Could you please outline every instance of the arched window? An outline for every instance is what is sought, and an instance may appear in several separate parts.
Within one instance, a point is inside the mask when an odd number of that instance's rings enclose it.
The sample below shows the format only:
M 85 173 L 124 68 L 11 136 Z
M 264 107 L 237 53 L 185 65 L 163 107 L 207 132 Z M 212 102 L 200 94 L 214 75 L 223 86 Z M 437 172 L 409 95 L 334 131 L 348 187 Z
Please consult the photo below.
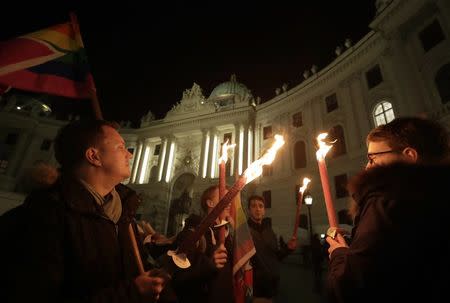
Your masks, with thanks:
M 436 75 L 435 80 L 436 85 L 439 93 L 440 94 L 441 102 L 444 104 L 450 101 L 450 64 L 446 64 L 440 68 Z
M 382 101 L 375 106 L 373 113 L 373 117 L 375 125 L 375 126 L 379 126 L 388 123 L 393 120 L 394 120 L 395 117 L 391 102 L 383 101 Z
M 297 141 L 294 146 L 294 165 L 295 169 L 305 168 L 306 166 L 306 153 L 305 142 L 303 141 Z
M 346 149 L 344 131 L 342 127 L 343 126 L 337 125 L 330 130 L 329 134 L 329 138 L 334 141 L 335 140 L 337 141 L 335 142 L 334 142 L 332 150 L 330 152 L 330 156 L 334 158 L 338 156 L 340 156 L 346 154 Z

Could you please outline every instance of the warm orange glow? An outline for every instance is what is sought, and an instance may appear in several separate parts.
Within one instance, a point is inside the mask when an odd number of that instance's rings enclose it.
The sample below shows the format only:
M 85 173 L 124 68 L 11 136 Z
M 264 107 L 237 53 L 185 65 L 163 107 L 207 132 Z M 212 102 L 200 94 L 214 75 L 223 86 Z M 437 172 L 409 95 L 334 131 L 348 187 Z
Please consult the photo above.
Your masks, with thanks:
M 318 135 L 317 139 L 319 147 L 319 148 L 316 153 L 316 156 L 317 160 L 323 160 L 328 152 L 333 146 L 334 145 L 326 144 L 328 143 L 323 141 L 328 135 L 328 133 L 322 133 Z M 336 140 L 332 142 L 331 143 L 337 142 L 336 141 Z
M 277 151 L 283 146 L 285 142 L 283 136 L 279 135 L 274 135 L 275 141 L 269 149 L 262 157 L 250 164 L 248 168 L 245 170 L 244 175 L 246 179 L 246 184 L 250 182 L 262 174 L 263 169 L 262 168 L 263 165 L 268 165 L 272 163 L 275 158 Z
M 303 180 L 303 184 L 302 187 L 299 188 L 299 192 L 301 192 L 303 194 L 307 188 L 308 184 L 312 181 L 310 179 L 305 177 Z
M 224 162 L 222 163 L 226 163 L 228 159 L 228 149 L 234 148 L 236 144 L 234 144 L 228 145 L 228 138 L 225 143 L 222 146 L 222 152 L 221 156 L 218 161 L 219 163 Z

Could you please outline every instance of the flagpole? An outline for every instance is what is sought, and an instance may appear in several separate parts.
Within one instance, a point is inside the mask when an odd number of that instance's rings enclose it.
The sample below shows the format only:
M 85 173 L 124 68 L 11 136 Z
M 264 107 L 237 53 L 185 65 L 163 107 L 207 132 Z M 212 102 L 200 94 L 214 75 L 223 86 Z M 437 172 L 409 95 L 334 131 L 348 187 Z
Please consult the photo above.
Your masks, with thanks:
M 103 117 L 99 102 L 95 89 L 92 91 L 91 92 L 91 102 L 92 108 L 94 112 L 95 116 L 97 120 L 103 120 Z
M 89 75 L 87 81 L 88 82 L 90 87 L 91 105 L 96 119 L 101 120 L 103 120 L 103 116 L 97 95 L 95 86 L 92 75 Z M 71 24 L 73 28 L 75 34 L 75 38 L 77 42 L 80 46 L 84 48 L 84 44 L 82 40 L 81 34 L 77 17 L 75 13 L 74 12 L 70 12 L 70 16 Z

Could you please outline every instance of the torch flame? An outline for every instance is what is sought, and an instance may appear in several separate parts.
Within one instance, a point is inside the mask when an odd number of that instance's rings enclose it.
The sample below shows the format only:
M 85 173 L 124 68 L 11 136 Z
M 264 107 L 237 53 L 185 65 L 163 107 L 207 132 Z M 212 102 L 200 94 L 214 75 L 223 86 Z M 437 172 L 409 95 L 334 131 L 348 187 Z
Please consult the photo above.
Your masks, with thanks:
M 328 135 L 328 133 L 322 133 L 318 135 L 317 139 L 319 147 L 319 148 L 316 153 L 316 156 L 317 160 L 323 160 L 328 152 L 333 146 L 334 145 L 330 145 L 323 141 Z M 336 140 L 334 140 L 332 143 L 336 142 Z
M 310 179 L 305 177 L 303 180 L 303 184 L 302 187 L 299 188 L 299 192 L 301 192 L 303 194 L 307 188 L 308 184 L 312 181 Z
M 246 178 L 246 184 L 250 182 L 262 174 L 263 169 L 262 168 L 263 165 L 268 165 L 272 163 L 275 158 L 277 151 L 283 146 L 285 142 L 283 136 L 279 135 L 274 135 L 275 141 L 269 149 L 262 157 L 250 164 L 248 168 L 245 170 L 244 175 Z
M 234 144 L 228 145 L 228 138 L 225 143 L 222 146 L 222 154 L 218 161 L 219 163 L 222 162 L 226 163 L 228 159 L 228 149 L 234 148 L 236 144 Z

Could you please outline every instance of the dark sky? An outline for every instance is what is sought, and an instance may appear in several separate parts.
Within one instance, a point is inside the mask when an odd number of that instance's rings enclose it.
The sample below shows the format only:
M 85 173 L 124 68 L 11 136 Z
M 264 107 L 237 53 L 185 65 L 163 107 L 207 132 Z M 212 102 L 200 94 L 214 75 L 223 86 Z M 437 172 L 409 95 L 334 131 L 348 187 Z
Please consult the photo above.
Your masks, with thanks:
M 77 13 L 83 38 L 105 119 L 138 121 L 148 110 L 152 110 L 158 118 L 163 118 L 165 114 L 182 96 L 182 92 L 195 82 L 202 87 L 204 96 L 208 97 L 214 87 L 221 83 L 229 80 L 231 74 L 235 72 L 238 81 L 246 85 L 255 96 L 260 96 L 263 102 L 274 96 L 274 90 L 285 82 L 291 87 L 301 83 L 303 71 L 315 64 L 321 69 L 335 58 L 334 49 L 348 37 L 355 43 L 369 31 L 368 25 L 375 15 L 375 0 L 315 1 L 271 1 L 265 5 L 262 1 L 229 1 L 192 2 L 182 1 L 146 1 L 146 8 L 136 1 L 116 1 L 104 2 L 101 9 L 76 2 L 58 2 L 51 10 L 40 2 L 33 7 L 27 2 L 14 1 L 16 7 L 4 9 L 0 21 L 0 41 L 41 29 L 68 20 L 68 12 L 73 10 Z

